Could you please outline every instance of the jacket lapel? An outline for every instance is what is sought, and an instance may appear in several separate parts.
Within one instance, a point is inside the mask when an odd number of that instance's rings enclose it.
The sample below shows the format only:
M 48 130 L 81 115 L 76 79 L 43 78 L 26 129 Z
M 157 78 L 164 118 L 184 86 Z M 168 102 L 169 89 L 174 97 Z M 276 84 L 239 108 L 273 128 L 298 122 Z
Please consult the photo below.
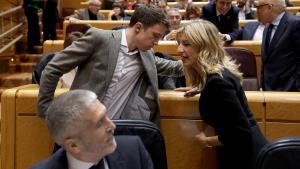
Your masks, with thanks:
M 122 34 L 122 30 L 118 30 L 120 31 L 113 31 L 112 36 L 109 37 L 108 42 L 109 40 L 108 51 L 108 56 L 109 58 L 107 59 L 108 63 L 108 69 L 107 73 L 108 73 L 106 77 L 106 89 L 108 88 L 108 84 L 109 85 L 113 75 L 117 62 L 119 52 L 120 48 L 121 38 Z
M 269 53 L 266 58 L 266 60 L 271 56 L 274 50 L 278 44 L 279 41 L 280 43 L 280 39 L 284 33 L 285 29 L 286 31 L 287 21 L 287 13 L 285 13 L 282 18 L 278 26 L 277 27 L 276 31 L 270 43 L 269 48 Z
M 270 44 L 270 53 L 272 53 L 272 48 L 273 50 L 276 45 L 277 43 L 278 45 L 279 40 L 282 36 L 283 35 L 285 30 L 286 30 L 287 22 L 287 16 L 286 16 L 287 14 L 285 13 L 282 18 L 273 37 Z
M 118 149 L 116 149 L 116 151 L 108 156 L 106 157 L 108 158 L 106 158 L 110 169 L 125 169 L 126 164 L 125 163 L 124 159 Z
M 149 51 L 144 52 L 140 51 L 140 56 L 144 67 L 146 71 L 152 86 L 155 87 L 157 86 L 156 82 L 157 83 L 154 79 L 156 79 L 153 77 L 157 77 L 156 68 L 155 66 L 154 68 L 154 61 L 155 63 L 153 56 L 154 58 L 154 55 L 150 55 L 149 52 Z

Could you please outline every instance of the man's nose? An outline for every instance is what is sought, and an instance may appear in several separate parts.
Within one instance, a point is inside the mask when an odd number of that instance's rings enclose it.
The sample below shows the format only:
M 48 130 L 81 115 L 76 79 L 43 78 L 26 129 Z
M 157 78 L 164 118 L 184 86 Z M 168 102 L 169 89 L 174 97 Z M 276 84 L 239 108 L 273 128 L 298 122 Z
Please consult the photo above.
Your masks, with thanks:
M 116 130 L 116 126 L 109 118 L 109 124 L 107 128 L 107 132 L 114 132 L 115 128 Z

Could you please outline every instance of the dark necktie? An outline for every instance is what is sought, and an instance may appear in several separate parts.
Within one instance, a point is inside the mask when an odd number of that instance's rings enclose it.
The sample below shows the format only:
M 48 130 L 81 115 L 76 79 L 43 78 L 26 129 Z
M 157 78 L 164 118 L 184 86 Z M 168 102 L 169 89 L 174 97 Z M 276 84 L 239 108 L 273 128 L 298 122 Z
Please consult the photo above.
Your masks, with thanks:
M 105 169 L 103 159 L 96 165 L 94 165 L 88 169 Z
M 221 24 L 224 20 L 224 18 L 225 16 L 221 14 L 220 16 L 219 14 L 219 21 Z
M 267 29 L 266 38 L 265 37 L 265 42 L 264 47 L 265 45 L 264 50 L 265 48 L 265 53 L 268 54 L 269 47 L 271 39 L 272 32 L 274 25 L 272 24 L 270 24 Z

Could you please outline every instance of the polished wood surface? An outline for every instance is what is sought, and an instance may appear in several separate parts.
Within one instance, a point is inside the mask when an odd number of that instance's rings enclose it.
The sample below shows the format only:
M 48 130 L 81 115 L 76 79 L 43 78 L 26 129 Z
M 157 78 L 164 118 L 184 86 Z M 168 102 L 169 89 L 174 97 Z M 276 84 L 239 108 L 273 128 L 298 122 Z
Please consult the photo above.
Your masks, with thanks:
M 195 135 L 199 133 L 202 129 L 202 125 L 203 125 L 202 121 L 198 120 L 176 119 L 166 119 L 162 117 L 161 122 L 161 129 L 163 133 L 165 140 L 167 154 L 168 166 L 169 169 L 212 169 L 216 169 L 217 161 L 214 148 L 210 148 L 202 149 L 200 148 L 199 144 L 195 138 Z
M 257 77 L 260 78 L 261 66 L 261 42 L 259 41 L 235 41 L 231 44 L 226 46 L 233 47 L 241 47 L 246 48 L 250 50 L 254 53 L 256 59 Z M 177 51 L 177 42 L 175 41 L 159 41 L 158 45 L 154 46 L 154 48 L 153 48 L 155 52 L 159 52 L 163 53 L 168 54 L 177 58 L 178 59 L 180 59 L 179 53 Z M 61 40 L 56 40 L 54 41 L 48 40 L 44 42 L 44 54 L 51 52 L 54 52 L 59 51 L 63 49 L 63 41 Z
M 43 53 L 46 54 L 52 52 L 57 52 L 63 49 L 63 46 L 64 40 L 46 40 L 43 45 Z
M 79 20 L 77 21 L 70 21 L 73 23 L 80 23 L 89 24 L 93 26 L 94 27 L 106 30 L 110 30 L 115 27 L 123 25 L 129 25 L 129 21 L 127 20 L 123 20 L 118 21 L 114 20 L 115 21 L 107 20 Z M 254 22 L 257 20 L 253 19 L 255 20 L 239 20 L 239 24 L 240 26 L 244 26 L 246 23 L 250 22 Z M 69 20 L 65 20 L 63 23 L 63 31 L 65 36 L 65 31 L 68 24 L 70 24 L 70 22 Z M 183 20 L 182 23 L 186 23 L 191 21 L 185 20 Z
M 264 93 L 266 105 L 266 120 L 269 121 L 275 120 L 280 121 L 293 121 L 300 122 L 300 92 L 266 92 Z
M 49 136 L 44 123 L 36 114 L 36 107 L 38 91 L 38 85 L 27 85 L 16 88 L 10 89 L 3 92 L 1 106 L 1 127 L 2 141 L 1 146 L 2 164 L 2 168 L 7 168 L 24 169 L 36 162 L 47 157 L 51 154 L 53 143 Z M 214 149 L 209 149 L 201 150 L 194 136 L 202 129 L 203 123 L 200 116 L 198 108 L 198 103 L 199 95 L 191 98 L 184 98 L 182 92 L 177 92 L 170 90 L 162 90 L 159 92 L 161 108 L 161 126 L 162 132 L 165 138 L 168 163 L 170 169 L 180 169 L 184 168 L 195 169 L 216 169 L 216 159 Z M 254 91 L 245 93 L 251 109 L 259 123 L 261 129 L 269 139 L 274 139 L 285 136 L 300 136 L 300 123 L 299 116 L 292 114 L 285 115 L 286 112 L 299 112 L 300 97 L 299 93 L 272 92 L 266 92 Z M 273 104 L 277 105 L 280 101 L 282 105 L 279 112 L 275 105 L 273 109 L 267 108 Z M 58 95 L 65 92 L 69 89 L 58 89 L 54 95 Z M 277 116 L 273 111 L 279 113 Z
M 265 134 L 267 138 L 271 140 L 275 140 L 284 137 L 291 137 L 293 136 L 300 137 L 300 123 L 298 122 L 266 122 L 266 130 Z
M 17 116 L 16 123 L 16 145 L 15 145 L 17 149 L 15 158 L 18 159 L 15 164 L 15 169 L 22 169 L 29 168 L 33 164 L 45 159 L 52 153 L 54 143 L 50 137 L 46 126 L 43 120 L 34 116 Z

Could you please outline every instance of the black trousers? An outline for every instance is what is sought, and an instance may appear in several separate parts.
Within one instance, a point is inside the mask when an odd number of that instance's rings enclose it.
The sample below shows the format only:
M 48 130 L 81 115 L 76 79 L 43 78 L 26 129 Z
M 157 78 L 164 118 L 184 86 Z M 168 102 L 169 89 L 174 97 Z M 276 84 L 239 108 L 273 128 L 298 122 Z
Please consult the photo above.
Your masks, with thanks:
M 29 50 L 33 49 L 33 46 L 36 45 L 40 45 L 40 30 L 39 25 L 38 10 L 33 8 L 27 7 L 29 8 L 25 8 L 25 13 L 27 20 L 28 24 L 27 41 L 28 48 Z
M 54 3 L 50 1 L 48 1 L 45 8 L 43 10 L 43 21 L 42 19 L 43 25 L 43 39 L 44 41 L 49 39 L 53 40 L 55 40 L 57 39 L 56 28 L 56 24 L 58 20 L 58 16 L 57 3 Z

